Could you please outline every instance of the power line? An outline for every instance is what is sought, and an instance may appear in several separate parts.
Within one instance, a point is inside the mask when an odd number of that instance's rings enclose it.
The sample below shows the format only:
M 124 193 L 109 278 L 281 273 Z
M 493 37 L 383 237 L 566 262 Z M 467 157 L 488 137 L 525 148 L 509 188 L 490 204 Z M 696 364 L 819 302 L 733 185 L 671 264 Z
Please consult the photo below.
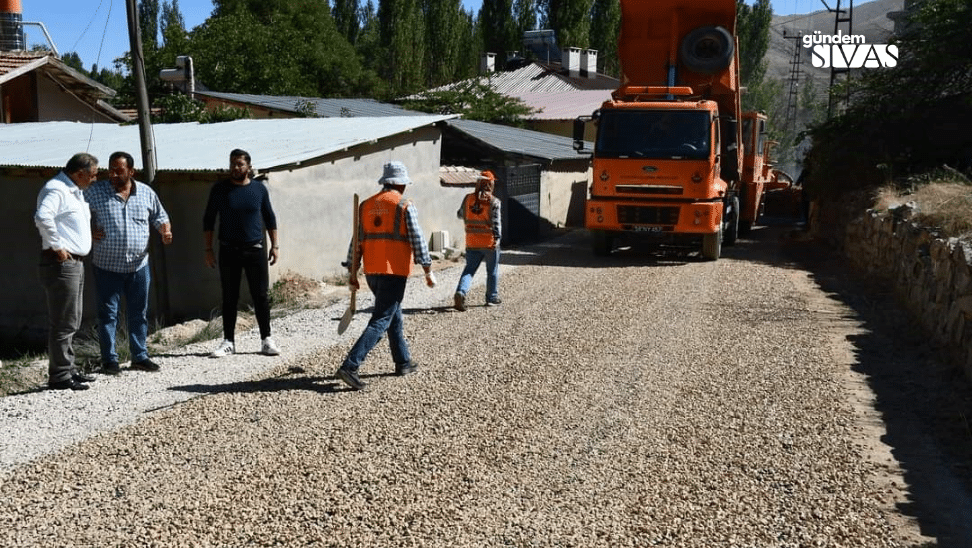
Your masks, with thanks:
M 844 79 L 844 96 L 841 101 L 845 104 L 849 101 L 851 72 L 849 67 L 843 68 L 838 68 L 835 63 L 831 63 L 830 83 L 828 109 L 828 118 L 832 117 L 836 109 L 841 98 L 838 98 L 834 88 L 840 78 Z M 824 2 L 829 11 L 835 14 L 834 32 L 835 36 L 841 29 L 840 27 L 841 23 L 846 23 L 846 35 L 853 35 L 853 0 L 849 0 L 849 6 L 847 11 L 841 9 L 841 0 L 837 0 L 836 8 L 832 9 Z M 843 16 L 844 12 L 848 15 Z

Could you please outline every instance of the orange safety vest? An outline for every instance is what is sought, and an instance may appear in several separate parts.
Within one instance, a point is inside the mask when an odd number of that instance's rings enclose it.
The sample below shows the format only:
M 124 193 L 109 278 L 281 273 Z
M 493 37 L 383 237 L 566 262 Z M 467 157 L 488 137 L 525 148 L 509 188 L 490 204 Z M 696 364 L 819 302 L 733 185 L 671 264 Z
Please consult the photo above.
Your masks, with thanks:
M 462 211 L 465 225 L 465 243 L 467 249 L 489 249 L 496 245 L 492 229 L 491 215 L 492 211 L 492 199 L 484 202 L 478 202 L 481 206 L 478 213 L 473 210 L 473 206 L 477 203 L 476 193 L 469 193 L 464 199 Z
M 388 274 L 406 277 L 410 275 L 413 258 L 413 252 L 407 230 L 406 211 L 410 204 L 399 192 L 392 190 L 385 190 L 363 201 L 359 209 L 359 229 L 365 274 Z

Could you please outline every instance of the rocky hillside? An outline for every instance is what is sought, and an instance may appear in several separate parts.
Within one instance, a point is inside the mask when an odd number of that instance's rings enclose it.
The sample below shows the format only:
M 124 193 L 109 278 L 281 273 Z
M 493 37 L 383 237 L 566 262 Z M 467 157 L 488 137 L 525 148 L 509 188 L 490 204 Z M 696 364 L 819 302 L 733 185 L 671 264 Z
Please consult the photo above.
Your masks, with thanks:
M 827 35 L 835 34 L 835 14 L 825 9 L 807 14 L 798 14 L 783 16 L 774 16 L 772 20 L 770 46 L 766 56 L 768 63 L 767 77 L 783 79 L 787 91 L 794 55 L 794 46 L 803 47 L 799 39 L 794 38 L 802 34 L 812 34 L 815 30 Z M 888 13 L 903 10 L 904 0 L 877 0 L 872 2 L 854 3 L 851 17 L 850 32 L 847 23 L 841 23 L 839 27 L 843 34 L 865 35 L 867 43 L 887 43 L 894 26 L 894 21 L 888 17 Z M 802 49 L 800 67 L 801 79 L 807 74 L 813 75 L 818 89 L 822 92 L 829 86 L 830 70 L 811 66 L 808 50 Z M 846 10 L 851 0 L 843 0 L 840 7 Z M 831 8 L 836 8 L 837 0 L 828 2 Z

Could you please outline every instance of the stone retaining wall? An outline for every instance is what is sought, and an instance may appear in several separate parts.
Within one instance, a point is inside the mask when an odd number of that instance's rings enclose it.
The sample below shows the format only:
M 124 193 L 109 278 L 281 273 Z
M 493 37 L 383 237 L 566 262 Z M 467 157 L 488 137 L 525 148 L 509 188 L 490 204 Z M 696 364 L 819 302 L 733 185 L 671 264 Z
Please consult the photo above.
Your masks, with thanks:
M 847 225 L 842 244 L 843 252 L 853 267 L 867 275 L 890 281 L 898 298 L 914 316 L 935 344 L 945 350 L 949 358 L 961 368 L 968 379 L 972 381 L 972 242 L 953 238 L 944 238 L 936 233 L 913 222 L 914 208 L 911 203 L 880 212 L 870 210 Z

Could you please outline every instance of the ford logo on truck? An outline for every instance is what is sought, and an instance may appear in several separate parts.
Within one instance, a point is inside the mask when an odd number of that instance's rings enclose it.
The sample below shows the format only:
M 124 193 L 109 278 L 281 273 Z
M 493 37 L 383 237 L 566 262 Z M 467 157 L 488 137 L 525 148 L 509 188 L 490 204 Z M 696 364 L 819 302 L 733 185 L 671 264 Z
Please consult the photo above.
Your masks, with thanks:
M 642 171 L 646 173 L 653 173 L 659 170 L 658 169 L 658 168 L 654 166 L 647 165 L 642 167 Z

